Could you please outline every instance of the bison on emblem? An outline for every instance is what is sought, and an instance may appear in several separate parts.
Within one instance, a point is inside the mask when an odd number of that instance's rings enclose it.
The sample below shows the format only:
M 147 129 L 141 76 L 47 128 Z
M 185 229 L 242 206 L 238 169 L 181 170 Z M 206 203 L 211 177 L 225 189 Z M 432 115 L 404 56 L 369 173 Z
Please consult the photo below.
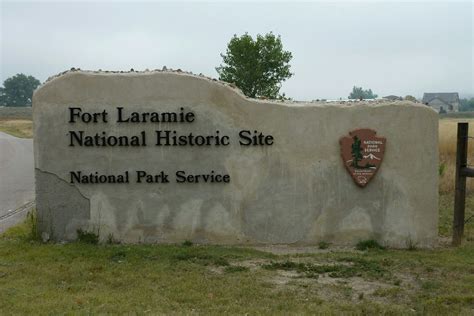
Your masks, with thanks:
M 375 131 L 370 129 L 360 129 L 349 132 L 349 136 L 345 136 L 340 139 L 341 153 L 344 165 L 357 185 L 364 188 L 371 180 L 379 169 L 383 159 L 385 150 L 386 139 L 382 137 L 377 137 Z

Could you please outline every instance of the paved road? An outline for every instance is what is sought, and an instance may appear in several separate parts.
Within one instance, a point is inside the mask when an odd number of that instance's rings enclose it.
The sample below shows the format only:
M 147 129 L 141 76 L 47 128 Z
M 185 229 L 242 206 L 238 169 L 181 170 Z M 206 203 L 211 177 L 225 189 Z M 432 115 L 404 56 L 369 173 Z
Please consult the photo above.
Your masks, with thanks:
M 27 211 L 18 211 L 19 207 L 26 210 L 30 207 L 22 207 L 26 204 L 34 201 L 34 170 L 33 143 L 32 139 L 25 139 L 19 138 L 0 132 L 0 231 L 6 228 L 8 221 L 8 226 L 12 225 L 21 220 Z

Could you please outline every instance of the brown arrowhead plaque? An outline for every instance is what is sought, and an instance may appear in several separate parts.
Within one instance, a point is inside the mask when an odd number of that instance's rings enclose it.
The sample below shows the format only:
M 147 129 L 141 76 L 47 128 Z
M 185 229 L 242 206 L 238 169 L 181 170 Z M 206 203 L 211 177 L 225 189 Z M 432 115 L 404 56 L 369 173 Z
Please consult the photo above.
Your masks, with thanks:
M 385 149 L 386 139 L 382 137 L 377 137 L 375 131 L 370 129 L 357 129 L 349 133 L 350 136 L 345 136 L 340 139 L 341 153 L 344 165 L 357 185 L 364 188 L 371 180 L 377 172 L 383 160 Z

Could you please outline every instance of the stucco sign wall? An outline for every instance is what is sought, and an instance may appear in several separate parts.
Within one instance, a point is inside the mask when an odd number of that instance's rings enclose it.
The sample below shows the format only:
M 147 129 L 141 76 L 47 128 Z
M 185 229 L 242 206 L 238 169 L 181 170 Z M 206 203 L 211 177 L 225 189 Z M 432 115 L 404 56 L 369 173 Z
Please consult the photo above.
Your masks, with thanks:
M 427 107 L 410 103 L 354 104 L 282 103 L 247 99 L 238 90 L 207 78 L 175 72 L 114 73 L 71 71 L 50 80 L 35 92 L 33 102 L 37 207 L 40 232 L 54 240 L 75 240 L 78 228 L 99 233 L 102 239 L 112 237 L 125 242 L 180 242 L 187 240 L 204 243 L 225 244 L 297 243 L 314 244 L 320 241 L 339 243 L 354 243 L 362 239 L 374 238 L 390 246 L 403 247 L 410 243 L 426 246 L 434 245 L 437 234 L 437 114 Z

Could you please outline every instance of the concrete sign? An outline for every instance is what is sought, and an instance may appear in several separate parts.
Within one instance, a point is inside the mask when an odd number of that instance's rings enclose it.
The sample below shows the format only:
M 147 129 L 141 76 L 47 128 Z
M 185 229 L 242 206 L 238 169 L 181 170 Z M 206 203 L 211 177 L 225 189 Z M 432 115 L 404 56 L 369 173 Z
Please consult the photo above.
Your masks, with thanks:
M 37 210 L 40 231 L 52 240 L 75 240 L 79 229 L 95 232 L 104 240 L 110 237 L 125 242 L 151 242 L 174 243 L 189 240 L 200 243 L 229 244 L 315 244 L 321 241 L 352 245 L 359 240 L 373 238 L 389 246 L 404 247 L 409 243 L 422 247 L 433 246 L 437 237 L 438 181 L 437 113 L 425 106 L 402 102 L 371 104 L 286 103 L 248 99 L 237 90 L 221 82 L 180 72 L 134 72 L 126 73 L 70 71 L 51 79 L 35 92 L 33 102 Z

